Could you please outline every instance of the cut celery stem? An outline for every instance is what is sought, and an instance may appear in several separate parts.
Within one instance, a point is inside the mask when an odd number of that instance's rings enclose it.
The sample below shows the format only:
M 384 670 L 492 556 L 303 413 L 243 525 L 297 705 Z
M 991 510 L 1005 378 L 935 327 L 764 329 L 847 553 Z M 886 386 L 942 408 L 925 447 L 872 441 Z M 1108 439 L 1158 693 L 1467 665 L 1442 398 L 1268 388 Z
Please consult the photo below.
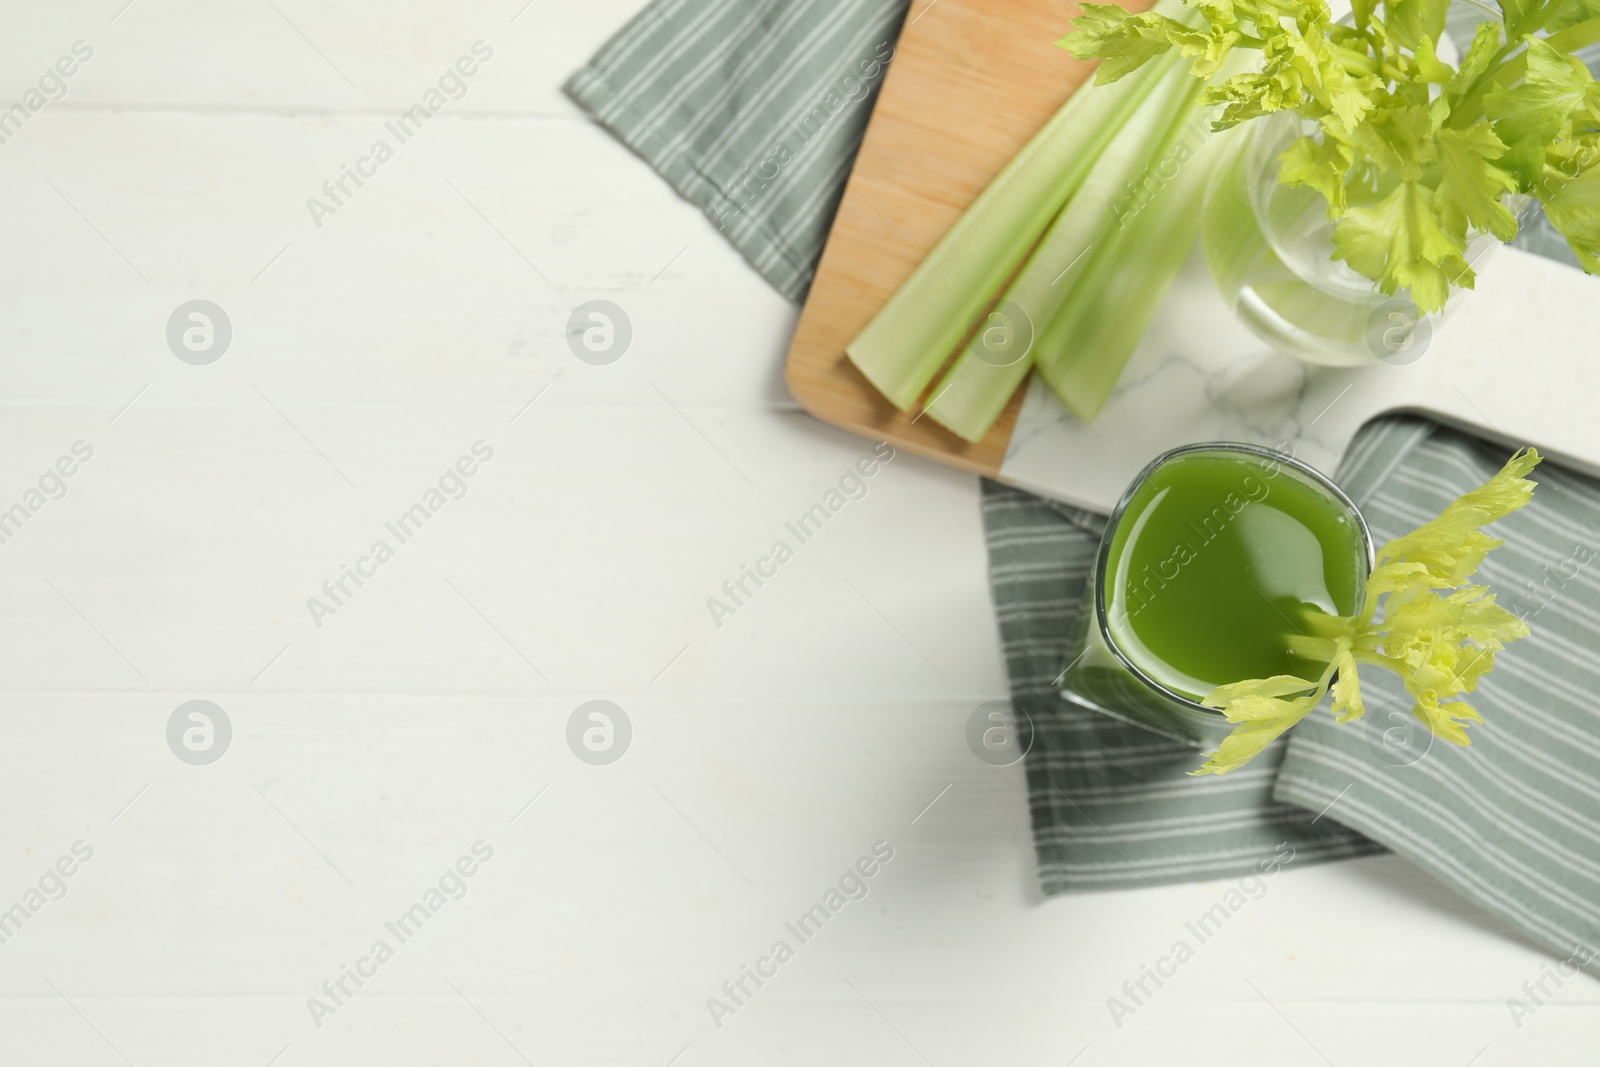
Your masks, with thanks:
M 1190 75 L 1186 65 L 1170 64 L 1161 70 L 1157 86 L 1113 139 L 1079 189 L 996 306 L 995 314 L 1007 317 L 1009 326 L 1029 329 L 1034 343 L 1020 358 L 1002 365 L 980 344 L 969 344 L 936 388 L 926 410 L 928 416 L 969 442 L 981 440 L 1032 367 L 1039 340 L 1072 292 L 1083 284 L 1092 252 L 1104 243 L 1117 218 L 1113 207 L 1119 195 L 1157 163 L 1185 125 L 1197 113 L 1196 102 L 1204 83 Z
M 1035 345 L 1037 372 L 1059 399 L 1081 419 L 1092 420 L 1104 404 L 1195 243 L 1200 228 L 1205 190 L 1217 165 L 1233 143 L 1234 129 L 1210 136 L 1170 182 L 1155 192 L 1149 202 L 1096 251 L 1081 283 Z
M 999 290 L 1084 179 L 1123 123 L 1142 103 L 1157 80 L 1154 62 L 1150 71 L 1137 73 L 1098 87 L 1086 81 L 976 199 L 859 335 L 847 347 L 847 354 L 869 381 L 902 411 L 911 408 L 969 330 L 983 303 Z M 1180 0 L 1162 0 L 1155 10 L 1181 19 L 1186 10 Z M 1155 61 L 1170 69 L 1177 57 L 1170 55 Z

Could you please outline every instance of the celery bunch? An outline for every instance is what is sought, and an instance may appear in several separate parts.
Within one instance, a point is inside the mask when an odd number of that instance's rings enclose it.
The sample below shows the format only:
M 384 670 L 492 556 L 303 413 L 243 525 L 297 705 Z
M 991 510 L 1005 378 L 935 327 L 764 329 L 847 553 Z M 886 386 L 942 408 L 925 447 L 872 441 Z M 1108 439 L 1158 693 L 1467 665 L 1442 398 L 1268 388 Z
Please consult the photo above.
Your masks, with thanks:
M 1132 211 L 1121 217 L 1112 209 L 1121 195 L 1166 157 L 1194 114 L 1200 86 L 1182 71 L 1170 66 L 1141 106 L 1116 134 L 991 313 L 1008 319 L 1003 326 L 1032 335 L 1034 341 L 1025 351 L 996 350 L 981 328 L 934 391 L 926 414 L 969 441 L 982 438 L 1033 365 L 1057 357 L 1060 340 L 1073 332 L 1069 305 L 1078 313 L 1097 304 L 1102 284 L 1119 272 L 1145 273 L 1125 258 L 1108 263 L 1104 254 L 1113 233 L 1124 239 L 1136 217 Z M 1166 189 L 1156 199 L 1171 200 Z M 1197 168 L 1184 168 L 1191 177 Z
M 1516 453 L 1491 480 L 1450 504 L 1437 518 L 1383 546 L 1366 586 L 1362 611 L 1350 618 L 1308 613 L 1309 636 L 1291 637 L 1291 647 L 1326 667 L 1316 683 L 1291 675 L 1232 683 L 1212 692 L 1204 703 L 1220 709 L 1235 729 L 1195 774 L 1224 773 L 1239 768 L 1312 711 L 1331 688 L 1335 720 L 1344 723 L 1364 716 L 1358 666 L 1382 667 L 1400 676 L 1414 701 L 1413 714 L 1430 732 L 1456 745 L 1470 745 L 1465 727 L 1484 720 L 1462 697 L 1493 669 L 1495 653 L 1530 632 L 1523 620 L 1499 605 L 1485 586 L 1467 584 L 1487 554 L 1502 543 L 1480 528 L 1524 506 L 1531 498 L 1535 484 L 1526 477 L 1540 461 L 1539 453 L 1530 449 Z
M 1201 143 L 1191 156 L 1167 156 L 1178 175 L 1108 237 L 1084 263 L 1084 281 L 1076 285 L 1038 343 L 1037 371 L 1055 395 L 1080 418 L 1092 419 L 1107 399 L 1199 235 L 1205 192 L 1211 175 L 1229 149 L 1231 134 L 1223 133 Z M 1189 119 L 1192 130 L 1200 112 L 1196 110 Z
M 913 406 L 972 325 L 984 302 L 998 292 L 1064 205 L 1075 194 L 1115 134 L 1147 97 L 1157 77 L 1174 69 L 1172 62 L 1162 62 L 1149 72 L 1114 86 L 1082 86 L 993 180 L 846 350 L 854 363 L 887 398 L 903 411 Z M 1165 9 L 1181 13 L 1181 2 L 1165 0 Z
M 1553 226 L 1566 237 L 1587 272 L 1600 274 L 1600 85 L 1573 52 L 1600 41 L 1600 4 L 1595 0 L 1499 0 L 1500 17 L 1484 21 L 1458 67 L 1437 56 L 1450 0 L 1356 0 L 1350 24 L 1335 23 L 1325 0 L 1192 0 L 1206 20 L 1202 28 L 1159 12 L 1133 15 L 1114 5 L 1087 3 L 1063 43 L 1080 58 L 1105 57 L 1096 79 L 1106 85 L 1176 52 L 1189 59 L 1195 76 L 1210 80 L 1231 54 L 1243 50 L 1260 56 L 1261 67 L 1210 85 L 1203 100 L 1221 106 L 1220 128 L 1279 111 L 1293 111 L 1316 126 L 1281 155 L 1280 182 L 1313 188 L 1325 198 L 1334 230 L 1335 255 L 1390 295 L 1404 289 L 1424 313 L 1442 309 L 1453 287 L 1472 288 L 1476 276 L 1466 258 L 1467 240 L 1476 231 L 1510 241 L 1518 224 L 1504 200 L 1516 192 L 1540 199 Z
M 1093 415 L 1143 332 L 1196 235 L 1200 194 L 1217 153 L 1198 110 L 1201 87 L 1173 55 L 1158 58 L 1131 78 L 1081 87 L 985 190 L 871 322 L 846 348 L 850 359 L 893 404 L 906 411 L 927 395 L 927 415 L 967 440 L 980 440 L 1036 363 L 1057 393 L 1080 414 Z M 1178 0 L 1163 0 L 1153 11 L 1173 21 L 1199 19 Z M 956 359 L 935 387 L 929 386 L 954 353 Z

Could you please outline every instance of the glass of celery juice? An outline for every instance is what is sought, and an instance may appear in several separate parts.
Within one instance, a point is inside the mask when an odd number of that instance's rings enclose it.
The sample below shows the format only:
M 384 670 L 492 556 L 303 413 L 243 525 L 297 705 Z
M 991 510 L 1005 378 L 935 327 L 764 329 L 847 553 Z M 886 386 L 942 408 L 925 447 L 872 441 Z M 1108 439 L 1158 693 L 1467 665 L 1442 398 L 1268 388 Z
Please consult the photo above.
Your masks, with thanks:
M 1352 615 L 1359 609 L 1374 550 L 1366 523 L 1350 499 L 1324 475 L 1288 455 L 1254 445 L 1221 443 L 1184 446 L 1156 458 L 1129 486 L 1108 522 L 1069 651 L 1061 692 L 1068 699 L 1201 748 L 1214 748 L 1232 729 L 1220 713 L 1200 702 L 1219 685 L 1286 674 L 1316 679 L 1325 663 L 1297 655 L 1294 645 L 1310 614 Z

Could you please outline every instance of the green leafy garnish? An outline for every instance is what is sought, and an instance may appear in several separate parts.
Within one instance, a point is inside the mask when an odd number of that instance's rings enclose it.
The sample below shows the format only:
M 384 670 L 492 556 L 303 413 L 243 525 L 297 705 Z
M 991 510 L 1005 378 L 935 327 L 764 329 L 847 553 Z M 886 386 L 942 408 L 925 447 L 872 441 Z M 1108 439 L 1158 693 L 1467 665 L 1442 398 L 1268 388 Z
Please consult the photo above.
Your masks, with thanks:
M 1589 171 L 1581 177 L 1553 187 L 1545 203 L 1546 212 L 1553 225 L 1566 236 L 1589 273 L 1600 273 L 1600 171 Z
M 1500 165 L 1518 177 L 1524 188 L 1534 188 L 1542 177 L 1549 147 L 1568 123 L 1574 111 L 1583 105 L 1593 79 L 1587 67 L 1558 51 L 1542 40 L 1535 38 L 1528 42 L 1525 79 L 1516 86 L 1486 94 L 1483 101 L 1484 110 L 1507 149 Z
M 1489 552 L 1503 543 L 1481 529 L 1527 504 L 1536 484 L 1526 477 L 1542 459 L 1534 449 L 1518 451 L 1492 479 L 1449 505 L 1437 518 L 1383 546 L 1366 585 L 1362 611 L 1351 617 L 1338 617 L 1312 612 L 1305 617 L 1307 633 L 1290 638 L 1291 649 L 1327 666 L 1315 683 L 1290 675 L 1226 684 L 1208 695 L 1205 704 L 1220 709 L 1235 729 L 1195 774 L 1220 774 L 1239 768 L 1315 709 L 1331 689 L 1333 717 L 1343 724 L 1364 715 L 1358 666 L 1379 666 L 1400 676 L 1413 700 L 1412 714 L 1435 735 L 1456 745 L 1470 745 L 1467 726 L 1484 721 L 1471 705 L 1460 699 L 1493 669 L 1495 653 L 1530 632 L 1523 620 L 1501 606 L 1485 586 L 1467 583 Z
M 1501 19 L 1484 22 L 1457 67 L 1438 58 L 1449 0 L 1356 0 L 1349 25 L 1334 22 L 1325 0 L 1188 0 L 1206 21 L 1199 28 L 1157 12 L 1133 15 L 1111 4 L 1087 3 L 1061 44 L 1081 59 L 1102 58 L 1096 82 L 1113 82 L 1174 49 L 1197 77 L 1211 79 L 1236 49 L 1259 52 L 1255 69 L 1209 83 L 1200 103 L 1220 106 L 1217 129 L 1280 112 L 1293 112 L 1312 126 L 1282 154 L 1279 181 L 1319 191 L 1335 224 L 1334 254 L 1389 295 L 1406 289 L 1422 312 L 1441 310 L 1453 288 L 1472 288 L 1476 277 L 1466 256 L 1468 238 L 1481 232 L 1509 242 L 1518 224 L 1505 199 L 1516 192 L 1538 198 L 1589 273 L 1600 273 L 1600 86 L 1573 52 L 1600 41 L 1600 0 L 1500 0 Z

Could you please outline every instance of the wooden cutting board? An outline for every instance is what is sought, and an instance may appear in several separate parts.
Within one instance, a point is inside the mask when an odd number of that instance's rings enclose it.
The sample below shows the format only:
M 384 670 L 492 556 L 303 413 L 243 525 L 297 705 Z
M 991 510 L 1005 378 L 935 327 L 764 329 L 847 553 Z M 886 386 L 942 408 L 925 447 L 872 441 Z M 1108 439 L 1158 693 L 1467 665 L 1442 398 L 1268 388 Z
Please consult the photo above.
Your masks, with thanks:
M 1512 444 L 1537 444 L 1551 457 L 1600 475 L 1600 420 L 1593 417 L 1600 339 L 1600 280 L 1516 249 L 1500 249 L 1481 269 L 1478 291 L 1456 305 L 1421 359 L 1403 366 L 1380 364 L 1352 370 L 1311 367 L 1273 352 L 1241 325 L 1217 294 L 1198 252 L 1181 273 L 1109 401 L 1091 426 L 1071 417 L 1037 381 L 1019 390 L 984 440 L 971 445 L 914 412 L 893 409 L 851 364 L 843 350 L 988 183 L 1091 71 L 1055 45 L 1079 9 L 1066 0 L 916 0 L 911 11 L 847 187 L 788 356 L 787 384 L 802 407 L 823 421 L 946 463 L 1079 505 L 1108 511 L 1133 473 L 1161 451 L 1197 440 L 1242 440 L 1285 449 L 1323 469 L 1332 471 L 1362 424 L 1382 413 L 1413 410 Z M 993 294 L 969 294 L 974 305 Z
M 1022 401 L 1020 390 L 982 443 L 970 444 L 932 422 L 893 408 L 843 354 L 846 347 L 980 192 L 1094 69 L 1054 45 L 1078 10 L 1071 3 L 1034 0 L 914 0 L 838 212 L 788 356 L 789 389 L 805 409 L 822 420 L 982 474 L 997 476 Z

